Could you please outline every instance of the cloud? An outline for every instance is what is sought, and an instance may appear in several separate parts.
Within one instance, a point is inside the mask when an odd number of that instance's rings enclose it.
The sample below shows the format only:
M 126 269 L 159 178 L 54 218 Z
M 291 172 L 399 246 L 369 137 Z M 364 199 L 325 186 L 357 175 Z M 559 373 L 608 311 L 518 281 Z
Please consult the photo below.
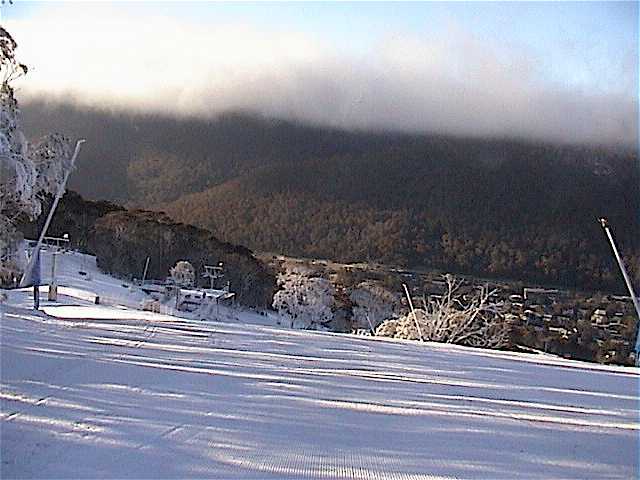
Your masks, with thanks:
M 365 53 L 338 48 L 329 40 L 300 31 L 231 24 L 210 25 L 158 16 L 128 17 L 115 8 L 96 8 L 73 11 L 50 8 L 30 19 L 9 22 L 8 27 L 19 44 L 18 57 L 32 68 L 20 85 L 20 96 L 70 100 L 84 105 L 117 107 L 182 115 L 210 116 L 231 109 L 251 110 L 266 114 L 333 126 L 480 135 L 529 137 L 553 140 L 636 145 L 638 132 L 636 93 L 620 88 L 606 92 L 588 91 L 545 79 L 542 59 L 520 47 L 492 44 L 488 39 L 479 39 L 454 26 L 437 38 L 403 33 L 381 34 Z M 632 83 L 627 76 L 621 83 L 637 85 L 637 60 Z

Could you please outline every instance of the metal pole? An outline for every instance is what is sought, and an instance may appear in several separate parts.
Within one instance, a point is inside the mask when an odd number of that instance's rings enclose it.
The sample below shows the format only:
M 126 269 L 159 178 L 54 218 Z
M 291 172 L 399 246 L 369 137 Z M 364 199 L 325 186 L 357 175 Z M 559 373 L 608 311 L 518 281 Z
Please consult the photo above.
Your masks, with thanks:
M 56 263 L 58 252 L 54 251 L 52 254 L 52 258 L 51 279 L 48 294 L 48 301 L 57 301 L 57 293 L 56 270 Z
M 149 264 L 150 260 L 150 259 L 149 255 L 146 260 L 145 267 L 143 273 L 142 282 L 141 282 L 144 286 L 144 282 L 145 282 Z
M 71 160 L 71 164 L 64 177 L 62 182 L 59 187 L 39 238 L 35 248 L 33 252 L 38 252 L 40 248 L 59 201 L 65 191 L 66 183 L 75 164 L 76 159 L 79 153 L 81 145 L 86 140 L 82 139 L 77 141 L 75 149 Z M 29 284 L 35 261 L 35 255 L 32 255 L 23 275 L 20 283 L 20 287 L 24 287 Z
M 370 328 L 370 332 L 371 332 L 373 336 L 376 336 L 375 331 L 372 324 L 370 320 L 370 318 L 368 314 L 366 314 L 366 318 L 368 322 Z
M 616 245 L 607 221 L 604 217 L 599 220 L 602 226 L 605 231 L 624 279 L 628 290 L 635 308 L 638 319 L 638 326 L 634 348 L 636 359 L 636 366 L 640 366 L 640 301 L 636 295 L 631 281 Z
M 415 312 L 412 302 L 410 294 L 406 285 L 406 284 L 403 283 L 403 287 L 405 291 L 409 304 L 411 312 L 414 318 L 415 325 L 416 325 L 420 340 L 424 342 L 424 339 Z
M 51 282 L 54 283 L 55 283 L 55 278 L 56 260 L 57 252 L 55 251 L 53 252 L 52 253 L 52 257 L 51 276 Z
M 40 258 L 41 254 L 40 250 L 33 251 L 32 257 L 36 257 L 33 261 L 33 266 L 31 274 L 31 278 L 33 286 L 34 300 L 34 309 L 39 311 L 39 289 L 41 282 L 41 260 Z

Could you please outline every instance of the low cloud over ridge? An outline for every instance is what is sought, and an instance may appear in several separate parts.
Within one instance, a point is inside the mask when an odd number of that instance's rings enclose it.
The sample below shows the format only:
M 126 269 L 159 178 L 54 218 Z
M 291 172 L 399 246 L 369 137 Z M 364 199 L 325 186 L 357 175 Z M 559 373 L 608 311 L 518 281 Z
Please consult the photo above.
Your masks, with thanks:
M 366 54 L 337 46 L 328 40 L 296 31 L 269 30 L 249 25 L 219 25 L 214 27 L 161 17 L 130 18 L 105 8 L 100 15 L 52 10 L 33 19 L 10 21 L 7 26 L 19 43 L 18 57 L 32 68 L 19 85 L 21 98 L 72 99 L 82 105 L 124 108 L 181 115 L 211 116 L 223 111 L 241 109 L 320 124 L 349 128 L 386 129 L 486 136 L 512 136 L 561 141 L 636 145 L 638 133 L 637 86 L 637 59 L 630 59 L 618 86 L 606 92 L 592 91 L 544 78 L 540 68 L 543 59 L 520 48 L 492 44 L 452 25 L 446 35 L 426 36 L 381 32 Z

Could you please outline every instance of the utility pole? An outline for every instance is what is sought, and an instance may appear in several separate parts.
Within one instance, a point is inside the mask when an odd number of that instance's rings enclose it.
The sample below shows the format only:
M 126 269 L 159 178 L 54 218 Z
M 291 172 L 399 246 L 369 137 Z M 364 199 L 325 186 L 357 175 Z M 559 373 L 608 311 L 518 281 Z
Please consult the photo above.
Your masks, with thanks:
M 640 301 L 636 295 L 631 281 L 616 245 L 606 218 L 600 218 L 599 221 L 605 231 L 624 279 L 635 308 L 638 319 L 638 325 L 634 349 L 636 366 L 640 366 Z

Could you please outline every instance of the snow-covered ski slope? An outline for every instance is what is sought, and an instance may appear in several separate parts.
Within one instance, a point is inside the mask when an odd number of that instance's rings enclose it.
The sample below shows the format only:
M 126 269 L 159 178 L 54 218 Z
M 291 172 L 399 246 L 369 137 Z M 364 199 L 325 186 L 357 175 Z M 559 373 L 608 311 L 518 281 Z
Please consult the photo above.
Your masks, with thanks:
M 549 356 L 520 354 L 301 331 L 241 323 L 206 323 L 114 307 L 98 306 L 77 297 L 60 297 L 67 307 L 42 306 L 57 318 L 28 310 L 28 292 L 11 292 L 0 322 L 1 384 L 1 478 L 274 478 L 409 479 L 432 478 L 638 478 L 638 404 L 639 370 L 568 361 Z M 103 277 L 105 288 L 116 289 L 120 282 Z

